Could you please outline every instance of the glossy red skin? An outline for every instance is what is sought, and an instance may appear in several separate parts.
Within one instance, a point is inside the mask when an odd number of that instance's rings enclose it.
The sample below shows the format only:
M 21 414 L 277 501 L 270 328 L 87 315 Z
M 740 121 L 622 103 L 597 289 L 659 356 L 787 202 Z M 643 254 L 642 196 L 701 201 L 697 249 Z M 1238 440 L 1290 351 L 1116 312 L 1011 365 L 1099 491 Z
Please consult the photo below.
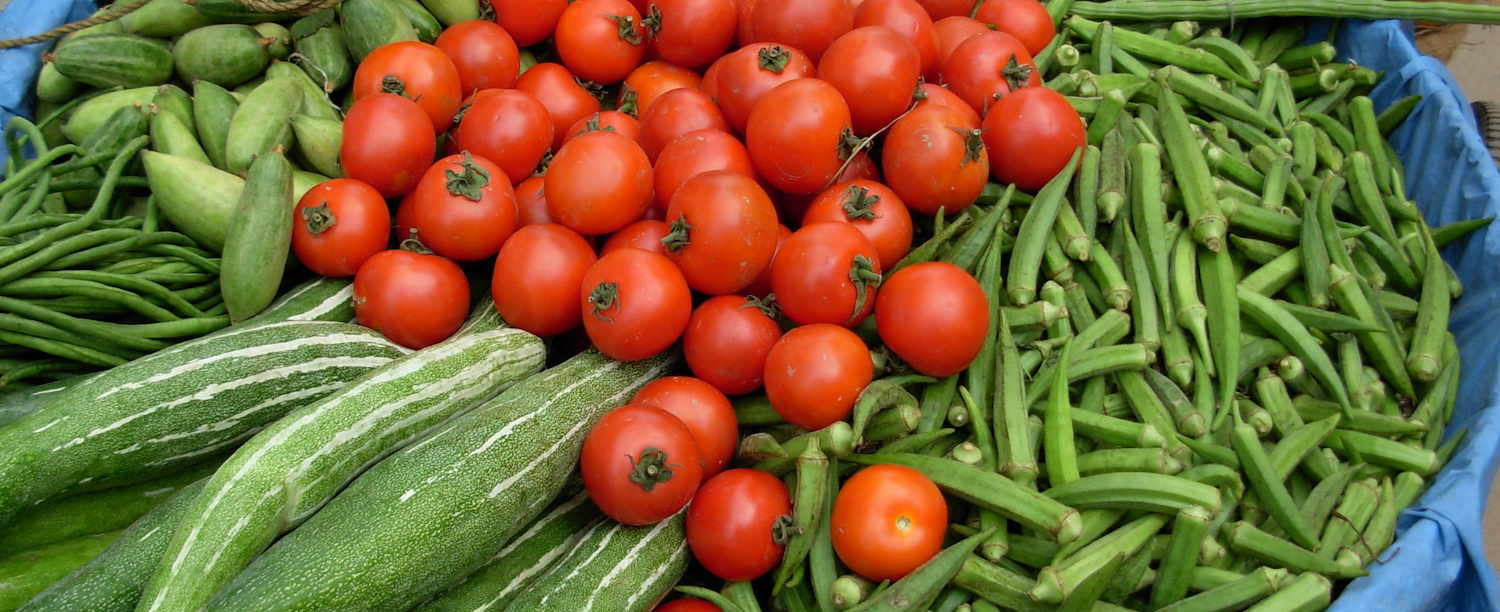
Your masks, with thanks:
M 658 407 L 678 417 L 692 432 L 702 458 L 703 478 L 708 479 L 724 471 L 732 460 L 739 441 L 737 417 L 729 400 L 722 392 L 703 380 L 684 376 L 668 376 L 651 382 L 637 392 L 630 403 Z
M 452 61 L 459 77 L 462 95 L 469 95 L 478 90 L 514 87 L 520 71 L 518 47 L 510 35 L 499 25 L 483 20 L 473 20 L 455 24 L 446 29 L 433 44 L 445 53 Z
M 999 31 L 1007 33 L 1022 41 L 1030 54 L 1034 56 L 1042 51 L 1052 41 L 1056 34 L 1052 19 L 1045 6 L 1035 0 L 983 0 L 978 7 L 975 19 L 983 23 L 995 25 Z
M 741 48 L 759 42 L 756 38 L 753 27 L 753 13 L 757 0 L 738 0 L 738 15 L 736 31 L 736 45 Z
M 539 99 L 521 90 L 484 90 L 466 110 L 458 128 L 457 146 L 489 159 L 501 168 L 513 185 L 530 176 L 554 141 L 553 126 L 546 108 Z
M 1027 82 L 1027 87 L 1039 87 L 1041 83 L 1039 71 L 1034 70 L 1035 63 L 1020 41 L 1002 32 L 987 32 L 969 38 L 956 47 L 943 71 L 943 80 L 950 90 L 961 98 L 983 117 L 996 100 L 1013 92 L 1002 71 L 1013 54 L 1019 63 L 1033 68 Z
M 632 404 L 616 409 L 598 421 L 583 442 L 580 459 L 582 480 L 592 502 L 609 517 L 623 524 L 637 526 L 654 524 L 675 514 L 691 500 L 703 478 L 701 460 L 690 430 L 678 418 L 659 408 Z M 664 452 L 673 474 L 668 481 L 656 483 L 649 491 L 629 479 L 635 463 L 649 447 Z
M 816 64 L 803 52 L 793 47 L 770 43 L 757 43 L 744 48 L 723 59 L 713 96 L 731 125 L 741 134 L 745 133 L 751 113 L 762 96 L 783 83 L 802 78 L 813 78 L 817 77 Z M 774 57 L 784 51 L 790 57 L 779 72 L 762 67 L 761 52 L 770 49 L 766 53 Z M 760 3 L 767 0 L 754 0 Z
M 899 33 L 911 43 L 919 55 L 921 75 L 928 81 L 936 83 L 940 76 L 940 65 L 932 19 L 915 0 L 865 0 L 855 8 L 853 25 L 856 29 L 869 26 L 885 26 Z
M 516 200 L 519 214 L 518 221 L 521 226 L 545 223 L 555 223 L 547 209 L 547 205 L 544 191 L 544 178 L 540 176 L 530 176 L 515 187 Z
M 894 30 L 881 26 L 869 26 L 850 31 L 839 38 L 828 48 L 819 64 L 819 76 L 837 89 L 848 105 L 855 134 L 868 137 L 887 125 L 911 106 L 915 89 L 921 76 L 921 60 L 916 50 L 906 38 Z
M 936 21 L 953 16 L 968 16 L 973 8 L 973 0 L 917 0 L 927 12 L 932 20 Z
M 639 146 L 624 136 L 604 131 L 595 131 L 579 136 L 558 151 L 548 168 L 544 185 L 550 215 L 559 223 L 584 235 L 608 234 L 620 229 L 637 219 L 650 206 L 653 188 L 653 173 L 648 160 Z
M 990 168 L 992 175 L 1003 183 L 1015 183 L 1018 189 L 1035 193 L 1066 166 L 1076 150 L 1087 145 L 1086 129 L 1077 113 L 1062 94 L 1042 87 L 1028 87 L 1003 98 L 993 106 L 983 125 L 986 130 L 983 137 L 991 162 Z
M 710 96 L 712 98 L 717 96 L 717 90 L 718 78 L 724 64 L 725 59 L 734 53 L 732 49 L 731 51 L 717 59 L 708 66 L 703 73 L 699 89 Z M 745 0 L 746 4 L 753 0 Z
M 367 183 L 387 198 L 402 196 L 415 189 L 422 175 L 431 164 L 436 151 L 436 137 L 429 117 L 414 102 L 393 94 L 376 94 L 357 101 L 346 114 L 339 158 L 347 177 Z
M 866 345 L 856 334 L 839 326 L 824 324 L 798 326 L 784 334 L 768 353 L 765 366 L 765 389 L 773 409 L 788 422 L 809 430 L 817 430 L 848 417 L 858 396 L 870 382 L 873 375 L 873 364 Z
M 720 109 L 706 93 L 690 89 L 677 89 L 663 94 L 653 106 L 641 115 L 642 133 L 641 145 L 651 161 L 655 164 L 662 149 L 685 134 L 699 129 L 715 129 L 730 133 L 732 128 Z
M 744 145 L 731 135 L 717 129 L 704 129 L 688 133 L 664 148 L 654 164 L 654 179 L 657 199 L 670 203 L 677 190 L 691 178 L 704 172 L 715 170 L 729 170 L 752 179 L 757 178 L 753 164 Z
M 775 255 L 773 253 L 772 265 L 767 267 L 758 278 L 743 290 L 743 295 L 752 296 L 764 299 L 772 293 L 771 278 L 771 269 L 774 265 Z M 776 252 L 777 254 L 794 232 L 783 224 L 777 227 L 777 239 Z
M 666 220 L 670 226 L 682 220 L 690 226 L 687 244 L 676 250 L 668 246 L 667 256 L 680 268 L 690 287 L 697 291 L 711 295 L 720 295 L 740 291 L 753 282 L 770 264 L 775 253 L 776 215 L 774 206 L 754 180 L 734 171 L 714 170 L 696 175 L 681 186 L 668 208 Z
M 519 47 L 528 47 L 541 42 L 553 34 L 559 19 L 568 5 L 568 0 L 490 0 L 495 12 L 494 21 L 506 29 Z
M 403 41 L 384 45 L 375 49 L 358 65 L 353 82 L 353 95 L 356 102 L 371 95 L 382 92 L 383 79 L 389 76 L 396 76 L 404 83 L 406 96 L 417 104 L 429 118 L 436 133 L 442 133 L 450 127 L 464 96 L 460 84 L 460 76 L 449 56 L 436 46 L 418 41 Z
M 916 107 L 931 105 L 941 106 L 952 109 L 964 117 L 965 125 L 980 125 L 981 119 L 978 114 L 961 98 L 944 87 L 927 81 L 919 86 L 920 95 L 916 102 Z
M 881 183 L 867 180 L 859 180 L 836 184 L 818 195 L 808 208 L 803 218 L 803 225 L 827 221 L 833 221 L 851 224 L 868 238 L 878 251 L 881 269 L 891 269 L 910 249 L 913 236 L 912 220 L 906 206 L 895 192 Z M 844 207 L 851 197 L 850 190 L 852 186 L 865 189 L 868 197 L 879 198 L 871 208 L 876 217 L 872 219 L 851 219 Z
M 950 216 L 971 205 L 984 189 L 991 168 L 987 153 L 981 149 L 978 160 L 968 160 L 967 136 L 953 128 L 960 127 L 967 131 L 977 128 L 957 111 L 943 106 L 929 105 L 914 110 L 897 122 L 887 134 L 883 167 L 887 185 L 898 194 L 910 210 L 926 215 L 935 215 L 940 207 Z
M 610 236 L 601 249 L 599 254 L 604 255 L 623 248 L 636 248 L 654 252 L 665 257 L 668 253 L 660 240 L 667 236 L 670 230 L 668 225 L 665 221 L 652 219 L 643 219 L 634 222 Z
M 645 60 L 645 30 L 640 26 L 641 15 L 638 9 L 627 0 L 573 0 L 560 17 L 554 37 L 554 46 L 564 65 L 574 74 L 584 80 L 602 84 L 610 84 L 620 82 Z M 634 44 L 621 36 L 619 24 L 615 18 L 630 19 L 639 37 Z
M 584 277 L 579 296 L 580 308 L 589 337 L 604 355 L 623 361 L 635 361 L 653 356 L 669 347 L 681 336 L 691 315 L 692 299 L 691 292 L 679 269 L 667 258 L 653 252 L 631 248 L 622 248 L 601 257 Z M 602 309 L 597 313 L 588 298 L 597 286 L 605 282 L 616 283 L 621 298 L 608 309 Z
M 735 0 L 651 0 L 651 6 L 661 13 L 660 27 L 653 36 L 656 48 L 665 60 L 680 66 L 694 67 L 707 65 L 725 52 L 733 42 L 736 35 L 739 8 Z
M 654 609 L 653 612 L 723 612 L 718 606 L 703 600 L 695 599 L 680 599 L 662 604 Z
M 874 581 L 898 580 L 941 552 L 948 521 L 948 508 L 941 491 L 923 474 L 905 466 L 887 464 L 868 467 L 846 480 L 834 503 L 830 520 L 834 547 L 841 560 L 855 573 Z
M 394 217 L 393 238 L 398 246 L 403 241 L 412 237 L 411 230 L 415 226 L 414 219 L 415 207 L 412 194 L 404 196 L 398 206 L 397 211 Z
M 492 276 L 492 294 L 498 311 L 507 324 L 539 336 L 553 336 L 577 327 L 581 322 L 581 314 L 576 307 L 577 293 L 587 271 L 597 259 L 592 248 L 584 238 L 562 226 L 550 223 L 527 225 L 517 231 L 500 250 Z
M 715 296 L 700 304 L 691 317 L 683 338 L 684 358 L 694 375 L 728 395 L 743 395 L 760 389 L 763 385 L 765 358 L 782 334 L 779 324 L 757 307 L 746 307 L 746 299 L 737 295 Z
M 846 130 L 850 129 L 850 113 L 847 105 L 832 84 L 816 79 L 796 79 L 779 86 L 762 97 L 751 114 L 746 131 L 747 148 L 759 174 L 775 187 L 789 194 L 818 193 L 840 174 L 845 162 L 839 156 L 839 148 Z
M 354 275 L 365 261 L 386 248 L 390 238 L 391 217 L 387 205 L 374 188 L 353 179 L 334 179 L 315 186 L 305 194 L 296 205 L 291 246 L 300 261 L 315 273 L 328 277 L 346 277 Z M 302 215 L 302 210 L 326 205 L 335 219 L 336 223 L 317 234 L 311 233 Z
M 870 286 L 865 289 L 866 299 L 861 309 L 855 310 L 857 295 L 855 286 L 849 277 L 855 256 L 862 255 L 871 260 L 877 274 L 881 271 L 878 253 L 863 233 L 848 223 L 823 222 L 807 225 L 795 232 L 775 255 L 772 267 L 772 288 L 783 311 L 789 319 L 803 325 L 826 323 L 852 328 L 860 323 L 873 310 L 876 287 Z
M 754 34 L 757 40 L 775 42 L 792 46 L 806 53 L 815 64 L 833 41 L 853 28 L 853 9 L 847 0 L 756 0 L 756 6 L 751 17 Z
M 941 378 L 966 369 L 980 351 L 991 323 L 988 302 L 978 282 L 964 270 L 946 262 L 930 262 L 907 266 L 883 281 L 875 312 L 876 325 L 883 342 L 914 369 L 923 374 Z
M 476 202 L 463 195 L 453 194 L 448 188 L 447 172 L 463 174 L 465 157 L 461 154 L 444 158 L 432 166 L 424 176 L 413 196 L 414 208 L 412 220 L 424 245 L 439 255 L 459 261 L 478 261 L 495 255 L 505 241 L 518 227 L 518 212 L 513 187 L 499 167 L 483 157 L 470 155 L 473 164 L 490 173 L 488 184 L 481 188 L 481 199 Z
M 560 148 L 568 127 L 579 120 L 602 110 L 599 100 L 577 83 L 573 74 L 560 64 L 550 63 L 540 63 L 524 72 L 518 79 L 516 88 L 536 97 L 547 110 L 551 118 L 554 131 L 552 146 L 554 151 Z
M 749 581 L 766 574 L 782 560 L 785 546 L 774 543 L 773 526 L 779 517 L 791 514 L 792 506 L 789 489 L 781 480 L 763 471 L 741 468 L 725 472 L 704 482 L 688 511 L 687 522 L 687 540 L 695 558 L 712 573 L 728 581 Z
M 958 45 L 972 36 L 986 32 L 992 31 L 983 24 L 969 17 L 966 10 L 962 16 L 954 16 L 940 19 L 935 17 L 934 32 L 938 55 L 938 68 L 940 72 L 947 64 L 953 51 Z
M 627 114 L 617 111 L 601 111 L 601 112 L 582 119 L 570 126 L 564 140 L 564 144 L 582 134 L 593 130 L 588 126 L 589 122 L 597 120 L 599 128 L 619 134 L 639 144 L 641 137 L 641 127 L 639 121 Z
M 469 305 L 469 286 L 463 271 L 452 261 L 436 255 L 425 255 L 403 250 L 388 250 L 377 254 L 365 262 L 356 275 L 353 287 L 356 320 L 359 324 L 379 331 L 392 341 L 402 346 L 416 350 L 441 342 L 457 331 L 467 317 Z
M 635 69 L 624 81 L 624 85 L 634 92 L 635 98 L 634 114 L 638 117 L 642 115 L 663 95 L 673 90 L 683 88 L 700 89 L 703 78 L 691 70 L 663 61 L 649 61 Z

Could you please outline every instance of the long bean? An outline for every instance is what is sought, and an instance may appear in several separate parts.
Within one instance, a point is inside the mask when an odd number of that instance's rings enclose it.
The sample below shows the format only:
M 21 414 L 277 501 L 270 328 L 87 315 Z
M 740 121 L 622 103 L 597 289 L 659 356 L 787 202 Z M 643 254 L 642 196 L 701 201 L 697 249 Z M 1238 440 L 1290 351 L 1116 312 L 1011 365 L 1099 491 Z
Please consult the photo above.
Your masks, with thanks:
M 1116 21 L 1159 21 L 1165 14 L 1174 19 L 1197 20 L 1224 20 L 1263 17 L 1326 17 L 1375 20 L 1384 19 L 1417 20 L 1446 23 L 1500 24 L 1500 8 L 1454 2 L 1430 2 L 1395 0 L 1312 0 L 1297 2 L 1274 0 L 1112 0 L 1104 2 L 1076 2 L 1071 9 L 1073 16 Z

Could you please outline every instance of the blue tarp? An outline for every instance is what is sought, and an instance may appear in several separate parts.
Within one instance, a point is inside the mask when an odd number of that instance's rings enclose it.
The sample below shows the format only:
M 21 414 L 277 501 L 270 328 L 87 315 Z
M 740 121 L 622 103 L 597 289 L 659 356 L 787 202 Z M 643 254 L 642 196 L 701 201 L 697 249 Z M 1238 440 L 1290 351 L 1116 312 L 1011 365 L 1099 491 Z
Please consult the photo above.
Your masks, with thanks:
M 31 109 L 34 102 L 34 83 L 40 67 L 40 59 L 43 52 L 51 48 L 51 41 L 0 51 L 0 126 L 4 126 L 16 115 L 31 118 Z M 93 0 L 13 0 L 0 15 L 0 39 L 10 39 L 36 35 L 66 23 L 88 18 L 97 8 Z

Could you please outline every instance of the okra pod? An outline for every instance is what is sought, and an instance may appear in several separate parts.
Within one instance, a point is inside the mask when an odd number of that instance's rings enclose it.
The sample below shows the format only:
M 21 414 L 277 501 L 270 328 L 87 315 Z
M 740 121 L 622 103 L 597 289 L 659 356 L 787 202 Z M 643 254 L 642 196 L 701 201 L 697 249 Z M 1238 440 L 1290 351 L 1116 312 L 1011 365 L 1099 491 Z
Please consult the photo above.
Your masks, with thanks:
M 1184 206 L 1188 214 L 1188 227 L 1192 238 L 1212 252 L 1220 251 L 1229 224 L 1220 209 L 1212 186 L 1207 162 L 1197 144 L 1184 111 L 1173 95 L 1162 95 L 1159 100 L 1158 115 L 1164 145 L 1176 180 L 1183 193 Z M 1159 76 L 1158 83 L 1167 91 L 1164 78 Z
M 1303 548 L 1269 534 L 1244 521 L 1240 521 L 1224 526 L 1224 538 L 1229 547 L 1236 552 L 1271 566 L 1282 567 L 1299 572 L 1315 572 L 1336 578 L 1351 578 L 1366 575 L 1364 570 L 1357 568 L 1348 568 L 1322 558 Z
M 1036 297 L 1036 275 L 1041 262 L 1044 243 L 1051 235 L 1050 229 L 1055 221 L 1068 186 L 1071 182 L 1082 152 L 1081 149 L 1074 153 L 1067 166 L 1045 185 L 1029 209 L 1017 233 L 1017 242 L 1012 251 L 1006 285 L 1011 303 L 1017 306 L 1026 306 Z

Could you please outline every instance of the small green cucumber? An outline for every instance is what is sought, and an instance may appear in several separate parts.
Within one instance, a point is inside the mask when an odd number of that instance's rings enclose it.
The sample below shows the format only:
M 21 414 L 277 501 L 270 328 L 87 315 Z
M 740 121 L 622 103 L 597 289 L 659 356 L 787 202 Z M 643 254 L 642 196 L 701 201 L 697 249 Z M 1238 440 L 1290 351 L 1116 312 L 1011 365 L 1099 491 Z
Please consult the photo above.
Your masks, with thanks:
M 416 0 L 389 0 L 392 4 L 396 6 L 414 29 L 418 40 L 431 44 L 443 32 L 443 24 L 421 3 Z
M 303 97 L 297 82 L 286 78 L 269 80 L 250 94 L 235 112 L 231 120 L 227 137 L 225 153 L 226 171 L 243 176 L 256 156 L 267 153 L 279 147 L 284 151 L 290 149 L 293 143 L 291 118 L 301 112 Z
M 346 0 L 340 7 L 341 23 L 346 46 L 356 62 L 362 62 L 369 53 L 380 46 L 394 42 L 418 40 L 415 30 L 394 0 Z
M 125 15 L 119 20 L 126 32 L 142 36 L 165 38 L 171 38 L 214 23 L 208 16 L 203 14 L 191 0 L 153 0 L 147 4 Z
M 264 76 L 258 76 L 235 87 L 232 92 L 242 105 L 248 95 L 261 85 L 267 80 Z
M 193 108 L 196 130 L 201 143 L 213 166 L 219 169 L 225 169 L 225 148 L 227 144 L 230 122 L 240 102 L 224 88 L 206 81 L 200 81 L 193 84 L 194 104 Z
M 302 91 L 303 96 L 302 115 L 333 120 L 342 121 L 342 116 L 338 108 L 316 82 L 305 72 L 289 62 L 273 61 L 266 71 L 267 79 L 286 78 L 295 80 Z
M 152 101 L 158 92 L 158 88 L 153 86 L 130 89 L 103 94 L 88 100 L 76 108 L 62 129 L 63 133 L 70 142 L 81 144 L 96 130 L 101 126 L 120 108 L 137 104 L 144 106 Z
M 88 378 L 88 376 L 80 376 L 55 381 L 29 388 L 10 392 L 0 396 L 0 427 L 4 427 L 26 415 L 39 409 L 61 392 L 74 385 Z
M 222 254 L 220 286 L 232 322 L 241 322 L 259 313 L 273 301 L 279 288 L 290 246 L 295 204 L 292 194 L 292 169 L 280 147 L 272 151 L 258 156 L 252 164 L 239 198 L 229 229 Z
M 255 11 L 244 6 L 235 0 L 193 0 L 202 13 L 218 23 L 254 24 L 268 21 L 275 22 L 287 21 L 293 19 L 293 15 L 282 13 L 264 13 Z
M 75 97 L 85 89 L 85 85 L 61 74 L 52 61 L 44 61 L 39 72 L 36 88 L 36 93 L 39 100 L 58 102 L 67 101 Z
M 168 83 L 161 86 L 153 99 L 152 103 L 158 113 L 174 114 L 195 137 L 197 137 L 193 98 L 184 90 L 176 85 Z
M 307 161 L 320 173 L 333 178 L 343 178 L 344 174 L 339 163 L 339 154 L 342 132 L 342 123 L 334 120 L 316 118 L 303 115 L 293 118 L 293 127 L 298 150 Z
M 294 49 L 300 57 L 297 61 L 299 66 L 327 94 L 342 88 L 352 80 L 355 67 L 349 55 L 341 27 L 337 22 L 331 20 L 331 10 L 321 22 L 318 15 L 310 16 L 294 24 L 291 30 L 294 38 Z
M 14 611 L 36 595 L 103 552 L 119 536 L 120 532 L 84 536 L 51 544 L 22 552 L 0 559 L 0 610 Z
M 147 151 L 142 154 L 148 182 L 162 213 L 172 225 L 207 249 L 216 253 L 223 250 L 239 196 L 244 186 L 244 179 L 190 158 Z
M 459 22 L 480 19 L 481 15 L 481 8 L 479 0 L 422 0 L 421 4 L 444 26 L 451 26 Z
M 122 34 L 100 34 L 71 40 L 53 53 L 53 63 L 58 71 L 69 78 L 98 87 L 111 87 L 118 86 L 129 88 L 160 85 L 172 77 L 172 52 L 157 41 L 136 35 Z
M 685 570 L 690 557 L 685 534 L 686 509 L 653 525 L 629 526 L 612 521 L 601 521 L 585 532 L 579 543 L 545 575 L 531 584 L 521 596 L 504 609 L 508 612 L 528 612 L 551 609 L 575 612 L 644 612 L 651 609 L 676 583 Z
M 278 23 L 270 22 L 264 22 L 253 26 L 260 36 L 270 41 L 266 49 L 272 60 L 285 60 L 292 52 L 292 40 L 290 32 L 286 27 Z
M 254 27 L 241 24 L 220 24 L 197 29 L 182 36 L 177 42 L 172 52 L 177 76 L 185 82 L 207 81 L 225 87 L 234 87 L 261 74 L 272 58 L 268 50 L 270 39 L 264 39 Z
M 150 131 L 153 151 L 164 154 L 185 157 L 206 164 L 210 164 L 210 160 L 200 144 L 183 122 L 174 114 L 159 112 L 151 118 Z

